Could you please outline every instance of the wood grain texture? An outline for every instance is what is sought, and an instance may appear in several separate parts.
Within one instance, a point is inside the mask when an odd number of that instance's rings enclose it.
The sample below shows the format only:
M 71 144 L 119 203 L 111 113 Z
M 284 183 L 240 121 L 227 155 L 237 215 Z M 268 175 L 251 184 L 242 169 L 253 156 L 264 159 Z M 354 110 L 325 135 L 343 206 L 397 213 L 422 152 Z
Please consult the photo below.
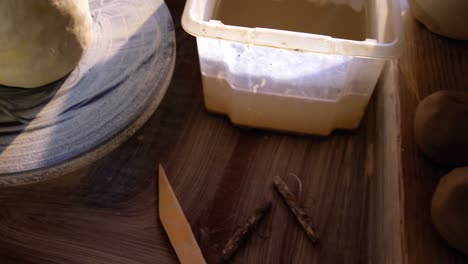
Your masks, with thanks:
M 404 19 L 406 46 L 399 62 L 399 71 L 400 79 L 399 92 L 401 103 L 401 124 L 402 166 L 403 170 L 402 179 L 402 190 L 405 195 L 404 204 L 404 216 L 403 221 L 405 232 L 405 254 L 407 263 L 467 263 L 468 259 L 446 245 L 431 224 L 430 211 L 430 204 L 432 195 L 439 180 L 450 169 L 438 167 L 423 157 L 416 147 L 413 132 L 413 124 L 415 109 L 420 101 L 434 92 L 440 90 L 449 90 L 468 91 L 468 43 L 449 39 L 433 34 L 421 24 L 409 13 Z
M 152 114 L 160 102 L 168 86 L 172 75 L 175 57 L 175 40 L 173 23 L 166 5 L 162 0 L 121 0 L 117 1 L 101 0 L 93 0 L 89 2 L 93 21 L 93 41 L 76 69 L 63 80 L 42 88 L 27 90 L 0 86 L 0 108 L 3 112 L 0 116 L 0 185 L 22 184 L 29 183 L 65 173 L 71 169 L 88 164 L 114 149 L 136 131 Z
M 32 185 L 0 189 L 0 263 L 177 263 L 177 258 L 158 220 L 156 187 L 157 165 L 162 162 L 180 203 L 209 263 L 219 258 L 223 247 L 239 225 L 244 224 L 254 210 L 266 201 L 273 201 L 271 212 L 264 218 L 260 227 L 232 259 L 233 263 L 401 263 L 399 178 L 398 117 L 395 64 L 389 63 L 380 81 L 359 129 L 352 132 L 337 131 L 327 138 L 298 136 L 233 127 L 226 117 L 209 114 L 204 108 L 201 83 L 195 39 L 184 32 L 179 23 L 184 4 L 183 0 L 167 1 L 176 25 L 177 61 L 173 80 L 164 99 L 156 112 L 136 135 L 112 153 L 85 169 L 56 179 Z M 275 176 L 281 176 L 293 192 L 298 194 L 321 239 L 319 247 L 312 244 L 272 187 L 272 182 Z M 299 193 L 296 177 L 301 180 L 303 192 Z

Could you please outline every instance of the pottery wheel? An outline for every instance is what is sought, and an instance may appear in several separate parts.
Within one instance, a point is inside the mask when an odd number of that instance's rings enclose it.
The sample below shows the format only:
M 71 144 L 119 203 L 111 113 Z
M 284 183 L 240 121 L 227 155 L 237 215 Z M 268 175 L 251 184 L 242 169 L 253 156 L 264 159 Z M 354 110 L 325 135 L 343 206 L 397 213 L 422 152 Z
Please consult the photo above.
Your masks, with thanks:
M 63 80 L 38 89 L 22 89 L 0 86 L 0 186 L 31 183 L 57 176 L 90 163 L 108 153 L 133 134 L 152 114 L 159 104 L 169 84 L 173 72 L 175 57 L 175 38 L 172 18 L 163 0 L 89 0 L 93 19 L 93 41 L 77 68 Z

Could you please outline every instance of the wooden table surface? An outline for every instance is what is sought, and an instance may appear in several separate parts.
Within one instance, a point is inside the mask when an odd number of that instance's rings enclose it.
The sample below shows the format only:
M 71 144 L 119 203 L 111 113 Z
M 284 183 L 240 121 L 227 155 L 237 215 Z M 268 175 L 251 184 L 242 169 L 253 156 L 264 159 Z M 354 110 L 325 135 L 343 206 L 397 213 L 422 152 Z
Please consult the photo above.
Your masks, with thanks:
M 0 263 L 177 263 L 177 258 L 158 219 L 156 191 L 157 165 L 162 163 L 205 255 L 209 263 L 216 259 L 222 246 L 237 226 L 241 225 L 256 207 L 266 200 L 273 200 L 273 209 L 260 227 L 233 259 L 234 263 L 396 263 L 405 261 L 409 263 L 462 263 L 465 259 L 443 243 L 431 227 L 427 206 L 437 177 L 442 171 L 432 167 L 420 157 L 411 140 L 410 125 L 415 103 L 429 92 L 446 86 L 457 87 L 467 83 L 467 70 L 468 53 L 465 44 L 441 39 L 431 35 L 411 18 L 405 21 L 408 45 L 400 62 L 400 93 L 403 154 L 401 185 L 404 234 L 400 237 L 398 173 L 386 173 L 391 166 L 381 163 L 387 135 L 382 129 L 385 112 L 380 107 L 385 97 L 385 89 L 377 89 L 360 128 L 352 132 L 336 132 L 328 138 L 298 136 L 233 127 L 227 118 L 209 114 L 204 109 L 195 39 L 184 32 L 179 23 L 184 4 L 184 0 L 167 0 L 177 31 L 177 61 L 173 81 L 160 107 L 144 127 L 127 142 L 112 153 L 89 167 L 57 179 L 33 185 L 0 189 Z M 281 176 L 301 198 L 305 209 L 311 216 L 321 238 L 319 246 L 312 245 L 270 186 L 274 176 Z M 303 187 L 300 193 L 294 174 L 300 179 Z M 425 73 L 435 79 L 432 83 L 422 78 Z M 456 66 L 450 66 L 450 58 Z M 416 45 L 415 40 L 424 44 Z
M 432 227 L 430 216 L 430 203 L 432 195 L 440 178 L 447 173 L 450 169 L 437 167 L 421 155 L 414 143 L 413 126 L 414 113 L 418 102 L 434 92 L 440 90 L 451 90 L 468 91 L 468 42 L 456 41 L 433 34 L 410 15 L 404 17 L 405 41 L 406 45 L 399 61 L 399 77 L 400 83 L 399 88 L 401 111 L 401 123 L 402 165 L 403 171 L 401 184 L 404 195 L 404 216 L 403 221 L 405 233 L 404 240 L 404 249 L 408 263 L 468 263 L 468 258 L 447 246 Z

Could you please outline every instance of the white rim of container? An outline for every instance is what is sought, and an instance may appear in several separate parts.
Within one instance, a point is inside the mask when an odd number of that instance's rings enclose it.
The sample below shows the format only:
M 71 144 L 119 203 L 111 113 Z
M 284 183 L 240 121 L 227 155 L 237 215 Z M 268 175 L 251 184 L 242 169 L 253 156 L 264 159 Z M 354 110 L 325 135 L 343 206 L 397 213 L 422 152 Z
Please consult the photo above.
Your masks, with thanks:
M 393 0 L 386 0 L 391 6 L 389 15 L 392 16 L 393 26 L 396 38 L 391 42 L 384 43 L 369 39 L 359 41 L 335 38 L 328 36 L 282 30 L 263 28 L 251 28 L 236 26 L 226 25 L 216 20 L 204 21 L 196 19 L 193 13 L 195 9 L 195 4 L 197 0 L 187 0 L 182 18 L 182 26 L 186 32 L 197 37 L 206 37 L 238 42 L 255 45 L 287 49 L 298 51 L 351 56 L 387 59 L 393 59 L 399 56 L 401 49 L 401 18 L 399 1 Z

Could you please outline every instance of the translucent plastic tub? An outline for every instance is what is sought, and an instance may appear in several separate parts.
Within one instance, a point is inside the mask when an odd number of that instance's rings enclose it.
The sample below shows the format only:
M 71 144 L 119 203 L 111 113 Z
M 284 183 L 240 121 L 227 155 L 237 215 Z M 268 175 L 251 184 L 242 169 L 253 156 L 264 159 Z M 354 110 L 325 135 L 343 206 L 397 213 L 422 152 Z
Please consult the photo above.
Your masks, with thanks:
M 335 129 L 353 129 L 358 126 L 385 63 L 398 55 L 401 20 L 398 1 L 374 0 L 366 1 L 366 36 L 362 41 L 336 38 L 323 35 L 265 28 L 226 25 L 214 19 L 219 0 L 187 0 L 181 24 L 187 32 L 197 37 L 197 42 L 203 81 L 205 104 L 208 110 L 228 115 L 233 123 L 240 125 L 310 134 L 327 135 Z

